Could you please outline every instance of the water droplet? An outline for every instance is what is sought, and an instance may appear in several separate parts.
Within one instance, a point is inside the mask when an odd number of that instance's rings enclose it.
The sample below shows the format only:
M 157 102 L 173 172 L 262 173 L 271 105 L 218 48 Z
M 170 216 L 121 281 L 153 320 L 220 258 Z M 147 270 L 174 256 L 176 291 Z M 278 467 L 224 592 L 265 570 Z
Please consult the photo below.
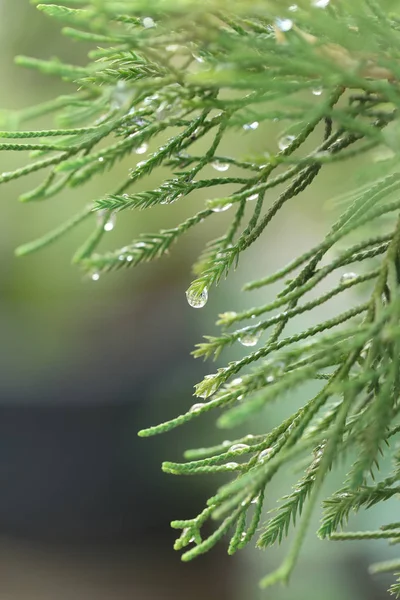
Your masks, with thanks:
M 98 281 L 100 277 L 100 274 L 96 272 L 91 275 L 91 279 L 94 281 Z
M 121 256 L 120 254 L 118 258 L 120 261 L 124 261 L 125 260 L 125 256 L 121 254 Z
M 349 273 L 344 273 L 340 278 L 340 283 L 342 284 L 347 283 L 353 281 L 357 278 L 357 274 L 353 272 L 347 272 Z
M 276 25 L 280 31 L 285 32 L 289 31 L 293 26 L 293 22 L 291 19 L 285 18 L 278 18 L 274 21 Z
M 224 447 L 229 446 L 231 445 L 231 441 L 229 440 L 225 440 L 222 442 L 222 446 Z
M 147 161 L 141 161 L 137 163 L 136 168 L 140 168 L 144 165 L 145 165 Z
M 249 449 L 249 446 L 246 444 L 234 444 L 229 448 L 229 452 L 234 452 L 238 451 L 245 450 Z
M 241 541 L 243 542 L 246 538 L 246 532 L 242 532 L 241 537 Z
M 255 497 L 251 500 L 251 504 L 258 504 L 260 500 L 260 495 L 259 495 Z
M 312 90 L 312 94 L 316 96 L 318 96 L 322 95 L 323 91 L 323 88 L 321 87 L 317 87 L 319 88 L 315 88 Z
M 259 124 L 259 122 L 255 121 L 254 122 L 245 124 L 243 125 L 243 129 L 246 131 L 255 130 L 258 128 Z
M 229 203 L 227 204 L 216 206 L 212 208 L 212 212 L 218 213 L 223 212 L 224 212 L 230 208 L 232 207 L 232 203 Z
M 272 448 L 266 448 L 259 453 L 257 461 L 262 463 L 266 461 L 271 454 L 273 450 Z
M 238 339 L 240 343 L 244 346 L 249 347 L 255 346 L 258 342 L 261 334 L 260 332 L 254 332 L 254 328 L 252 327 L 248 327 L 250 328 L 245 328 L 241 331 L 243 332 Z
M 229 462 L 224 465 L 227 469 L 231 470 L 235 470 L 239 466 L 238 463 L 234 462 Z
M 150 17 L 144 17 L 142 23 L 144 28 L 148 29 L 156 26 L 156 24 L 152 18 Z
M 148 149 L 148 144 L 146 143 L 144 143 L 135 149 L 136 154 L 144 154 Z
M 215 161 L 211 163 L 211 164 L 214 169 L 220 172 L 224 172 L 228 170 L 230 165 L 226 163 L 222 163 L 218 161 Z
M 286 135 L 279 139 L 278 144 L 279 149 L 282 151 L 289 147 L 294 140 L 295 140 L 295 136 L 291 135 Z
M 288 10 L 292 12 L 296 12 L 298 9 L 298 5 L 294 4 L 288 7 Z
M 186 294 L 187 300 L 190 306 L 194 308 L 200 308 L 204 307 L 207 302 L 208 298 L 208 293 L 207 288 L 204 288 L 202 292 L 199 294 L 195 292 L 189 288 L 186 292 Z
M 258 200 L 259 195 L 257 194 L 253 194 L 246 198 L 247 201 L 251 201 Z
M 166 49 L 167 52 L 174 52 L 178 50 L 179 49 L 179 45 L 177 44 L 169 44 L 171 45 L 167 45 L 165 49 Z
M 234 387 L 240 386 L 242 384 L 243 380 L 240 376 L 239 378 L 235 378 L 234 381 L 233 379 L 230 385 Z
M 132 255 L 128 255 L 126 259 L 128 262 L 132 262 L 133 261 L 133 257 Z
M 104 156 L 103 158 L 102 156 L 98 158 L 98 162 L 104 162 Z
M 319 461 L 323 455 L 323 448 L 317 448 L 319 449 L 315 449 L 313 453 L 316 461 Z
M 194 413 L 201 411 L 201 409 L 206 405 L 203 403 L 197 403 L 193 405 L 192 406 L 189 410 L 189 412 Z
M 267 375 L 266 382 L 269 383 L 273 383 L 275 381 L 275 377 L 273 375 L 269 375 L 268 377 Z
M 331 0 L 312 0 L 312 6 L 319 8 L 325 8 L 329 5 L 330 1 Z
M 104 224 L 104 230 L 107 232 L 111 231 L 114 229 L 116 221 L 116 214 L 114 213 L 112 213 L 109 217 L 108 221 Z

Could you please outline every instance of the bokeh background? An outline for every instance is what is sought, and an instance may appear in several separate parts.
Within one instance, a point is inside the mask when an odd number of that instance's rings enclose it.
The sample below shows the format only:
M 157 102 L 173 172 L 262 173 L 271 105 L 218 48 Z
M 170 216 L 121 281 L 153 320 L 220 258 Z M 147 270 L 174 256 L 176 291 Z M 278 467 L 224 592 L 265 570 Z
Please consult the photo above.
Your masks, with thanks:
M 221 438 L 210 418 L 158 438 L 138 439 L 137 430 L 177 414 L 192 404 L 192 386 L 215 367 L 191 359 L 190 352 L 203 333 L 215 332 L 214 320 L 219 310 L 235 310 L 267 300 L 273 289 L 249 296 L 235 294 L 241 284 L 283 263 L 324 235 L 333 216 L 330 200 L 360 178 L 364 165 L 329 167 L 307 194 L 283 211 L 262 241 L 242 259 L 237 273 L 213 291 L 204 310 L 190 309 L 183 294 L 191 279 L 190 268 L 205 242 L 219 234 L 230 217 L 223 213 L 182 240 L 168 259 L 91 281 L 70 264 L 73 252 L 91 231 L 88 223 L 49 249 L 25 259 L 14 258 L 14 247 L 47 231 L 94 198 L 110 191 L 129 166 L 129 162 L 82 188 L 39 204 L 20 204 L 17 196 L 40 180 L 40 176 L 1 186 L 0 285 L 0 600 L 55 600 L 202 599 L 235 600 L 265 598 L 280 600 L 378 600 L 385 598 L 388 578 L 372 578 L 367 574 L 368 563 L 392 556 L 390 548 L 378 542 L 343 545 L 318 541 L 312 531 L 289 587 L 258 591 L 257 580 L 278 564 L 288 546 L 263 552 L 248 550 L 228 559 L 222 544 L 192 564 L 183 564 L 172 548 L 175 533 L 169 529 L 170 519 L 194 517 L 220 481 L 210 478 L 175 478 L 160 472 L 162 459 L 179 460 L 185 448 L 208 445 Z M 63 39 L 58 26 L 36 11 L 26 0 L 0 0 L 0 105 L 7 113 L 68 92 L 68 85 L 13 65 L 15 54 L 26 54 L 41 58 L 59 56 L 67 62 L 84 64 L 87 46 Z M 126 215 L 106 237 L 104 247 L 119 247 L 140 233 L 176 224 L 205 200 L 200 194 L 189 207 L 177 205 Z M 225 147 L 240 142 L 242 152 L 276 152 L 279 123 L 226 140 Z M 396 504 L 353 518 L 352 526 L 371 529 L 396 518 Z M 287 406 L 275 406 L 257 425 L 263 431 L 302 402 L 306 389 Z M 25 163 L 27 156 L 0 154 L 0 171 L 7 171 Z M 292 473 L 277 480 L 268 508 L 290 488 Z M 340 481 L 340 474 L 333 474 L 332 487 Z M 34 125 L 50 126 L 44 119 Z

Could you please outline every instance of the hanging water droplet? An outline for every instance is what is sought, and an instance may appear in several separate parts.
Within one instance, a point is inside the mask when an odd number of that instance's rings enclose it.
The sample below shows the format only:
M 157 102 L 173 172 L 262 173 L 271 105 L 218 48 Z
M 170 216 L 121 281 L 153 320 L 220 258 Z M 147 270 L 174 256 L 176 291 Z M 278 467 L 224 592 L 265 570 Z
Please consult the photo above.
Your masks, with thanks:
M 321 87 L 317 87 L 319 88 L 315 88 L 312 90 L 312 94 L 316 96 L 318 96 L 322 95 L 323 91 L 323 88 Z
M 133 261 L 133 257 L 132 255 L 128 255 L 126 259 L 128 262 L 132 262 Z
M 329 5 L 330 1 L 331 0 L 312 0 L 312 6 L 319 8 L 325 8 Z
M 257 194 L 253 194 L 246 198 L 247 201 L 251 201 L 258 200 L 259 195 Z
M 120 261 L 124 261 L 125 260 L 125 256 L 121 254 L 121 256 L 120 254 L 118 258 Z
M 228 204 L 219 205 L 212 208 L 212 212 L 218 213 L 223 212 L 224 212 L 232 207 L 232 203 L 228 203 Z
M 215 161 L 211 163 L 211 164 L 214 169 L 220 172 L 224 172 L 228 170 L 230 165 L 226 163 L 222 163 L 218 161 Z
M 234 462 L 230 462 L 225 464 L 225 467 L 230 470 L 235 470 L 239 466 L 238 463 Z
M 91 275 L 91 279 L 94 281 L 98 281 L 100 277 L 100 274 L 96 272 Z
M 279 149 L 282 151 L 289 147 L 294 140 L 295 140 L 295 136 L 291 135 L 288 135 L 281 137 L 278 142 Z
M 340 283 L 342 284 L 347 283 L 353 281 L 357 278 L 357 274 L 353 272 L 347 272 L 349 273 L 344 273 L 340 278 Z
M 187 301 L 191 307 L 196 308 L 200 308 L 204 307 L 207 302 L 208 298 L 208 293 L 207 288 L 204 288 L 202 292 L 199 294 L 190 288 L 186 292 Z
M 257 461 L 262 463 L 266 461 L 271 454 L 273 450 L 272 448 L 267 448 L 263 450 L 262 450 L 258 456 L 258 457 Z
M 103 158 L 102 156 L 98 158 L 98 162 L 104 162 L 104 156 Z
M 260 332 L 254 332 L 254 328 L 252 327 L 250 328 L 246 328 L 240 331 L 242 331 L 243 332 L 238 339 L 240 343 L 244 346 L 249 347 L 255 346 L 258 342 L 261 334 Z
M 243 129 L 246 131 L 255 130 L 258 128 L 259 124 L 259 122 L 255 121 L 254 122 L 246 124 L 243 125 Z
M 111 213 L 108 220 L 104 225 L 104 230 L 107 232 L 111 231 L 114 229 L 116 222 L 116 215 L 115 213 Z
M 136 154 L 144 154 L 148 149 L 148 144 L 146 143 L 144 143 L 135 149 Z
M 189 410 L 189 412 L 194 413 L 201 411 L 202 409 L 205 405 L 204 403 L 197 403 L 193 405 L 192 406 Z
M 249 446 L 246 444 L 235 444 L 230 447 L 229 452 L 234 452 L 238 451 L 245 450 L 249 449 Z
M 270 376 L 267 376 L 266 381 L 268 384 L 269 382 L 269 384 L 274 382 L 275 381 L 275 377 L 273 375 L 268 375 Z
M 152 18 L 150 17 L 144 17 L 142 23 L 144 28 L 148 29 L 156 26 L 156 24 Z
M 277 27 L 280 31 L 285 32 L 289 31 L 293 26 L 293 22 L 291 19 L 285 18 L 278 18 L 274 21 Z

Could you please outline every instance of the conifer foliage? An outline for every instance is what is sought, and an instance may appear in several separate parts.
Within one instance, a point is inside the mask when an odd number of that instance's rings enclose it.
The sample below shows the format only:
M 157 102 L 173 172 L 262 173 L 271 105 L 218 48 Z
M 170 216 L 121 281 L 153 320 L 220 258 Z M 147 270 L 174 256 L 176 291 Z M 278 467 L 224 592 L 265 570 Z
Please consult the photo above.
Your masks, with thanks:
M 337 217 L 322 240 L 275 273 L 260 273 L 261 278 L 244 286 L 247 291 L 281 284 L 274 301 L 239 312 L 225 312 L 219 316 L 220 335 L 208 336 L 195 348 L 194 357 L 222 357 L 225 348 L 241 342 L 250 352 L 205 377 L 194 389 L 198 399 L 185 414 L 139 432 L 144 437 L 165 432 L 216 409 L 220 428 L 235 428 L 261 414 L 273 402 L 290 402 L 303 384 L 312 382 L 315 395 L 272 430 L 187 452 L 183 463 L 164 462 L 163 471 L 174 474 L 230 473 L 230 480 L 217 490 L 197 517 L 171 523 L 180 533 L 175 545 L 187 561 L 205 552 L 227 535 L 231 555 L 255 539 L 261 549 L 280 541 L 294 528 L 292 547 L 280 568 L 262 581 L 263 587 L 289 578 L 299 554 L 313 511 L 322 503 L 324 513 L 318 535 L 332 540 L 385 538 L 396 544 L 400 539 L 400 523 L 385 523 L 379 531 L 342 532 L 351 513 L 386 501 L 399 493 L 400 455 L 395 441 L 400 430 L 400 199 L 400 8 L 396 0 L 298 0 L 296 4 L 279 0 L 150 0 L 68 0 L 66 7 L 44 2 L 37 9 L 64 24 L 64 35 L 93 44 L 86 67 L 19 56 L 16 63 L 74 83 L 77 92 L 17 113 L 3 112 L 0 150 L 31 151 L 31 159 L 25 167 L 0 175 L 1 184 L 42 170 L 43 183 L 22 195 L 22 202 L 44 201 L 67 187 L 77 187 L 129 156 L 134 164 L 118 188 L 88 204 L 82 196 L 83 210 L 50 233 L 17 249 L 22 256 L 47 246 L 84 220 L 93 220 L 95 230 L 74 255 L 74 262 L 96 279 L 102 274 L 162 257 L 181 236 L 230 207 L 231 220 L 224 234 L 208 243 L 194 267 L 194 279 L 186 293 L 189 305 L 203 307 L 216 284 L 237 266 L 244 251 L 268 232 L 278 212 L 289 203 L 302 203 L 302 193 L 330 163 L 353 161 L 367 170 L 365 185 L 351 187 L 340 203 Z M 110 253 L 98 251 L 105 230 L 111 229 L 116 213 L 190 201 L 189 195 L 207 187 L 210 196 L 203 209 L 172 228 L 145 234 Z M 282 124 L 282 133 L 275 153 L 242 157 L 239 137 L 272 121 Z M 276 474 L 303 458 L 301 478 L 271 516 L 262 508 Z M 304 328 L 301 316 L 341 296 L 346 298 L 347 307 L 325 320 L 315 316 L 312 326 Z M 343 469 L 344 457 L 351 466 L 343 471 L 341 489 L 325 499 L 321 487 L 333 468 Z M 55 129 L 29 130 L 26 125 L 33 117 L 54 113 Z M 146 187 L 147 176 L 162 166 L 168 174 L 157 188 Z M 400 560 L 373 565 L 372 571 L 400 572 Z M 238 136 L 228 155 L 220 152 L 221 142 L 227 134 Z M 379 465 L 383 459 L 392 469 L 380 476 Z M 213 532 L 204 534 L 203 524 L 214 520 Z M 389 591 L 400 597 L 400 578 Z M 297 334 L 285 333 L 293 320 Z M 198 140 L 208 149 L 198 153 Z

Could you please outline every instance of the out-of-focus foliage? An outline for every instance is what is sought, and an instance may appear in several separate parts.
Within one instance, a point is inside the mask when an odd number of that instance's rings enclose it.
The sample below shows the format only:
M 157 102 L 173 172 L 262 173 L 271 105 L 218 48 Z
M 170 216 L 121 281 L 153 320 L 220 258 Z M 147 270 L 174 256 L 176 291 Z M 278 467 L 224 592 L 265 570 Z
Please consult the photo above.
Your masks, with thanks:
M 244 437 L 206 449 L 187 451 L 187 463 L 164 463 L 164 471 L 176 474 L 230 472 L 235 477 L 210 498 L 204 511 L 193 520 L 173 521 L 172 527 L 183 530 L 175 545 L 177 549 L 192 545 L 182 556 L 186 561 L 206 551 L 231 530 L 229 553 L 247 545 L 258 532 L 257 546 L 264 548 L 282 540 L 301 514 L 292 548 L 282 566 L 262 581 L 264 585 L 289 579 L 326 476 L 351 451 L 355 457 L 341 489 L 324 501 L 325 513 L 318 535 L 332 539 L 388 538 L 395 544 L 400 538 L 400 523 L 385 524 L 381 531 L 338 533 L 351 512 L 383 502 L 399 492 L 399 456 L 393 442 L 399 430 L 400 203 L 397 196 L 400 186 L 399 105 L 400 13 L 396 2 L 368 0 L 305 0 L 297 4 L 247 1 L 194 3 L 165 0 L 157 2 L 69 1 L 69 8 L 41 3 L 39 9 L 66 24 L 65 35 L 93 44 L 86 67 L 19 56 L 17 63 L 75 83 L 77 91 L 28 110 L 4 113 L 1 150 L 32 151 L 32 160 L 25 167 L 1 175 L 0 182 L 10 181 L 37 171 L 44 171 L 43 184 L 21 196 L 24 203 L 48 199 L 67 187 L 78 187 L 134 152 L 141 158 L 113 193 L 97 199 L 54 231 L 16 250 L 22 256 L 48 245 L 97 212 L 97 226 L 73 259 L 96 280 L 104 273 L 161 257 L 183 233 L 230 207 L 232 217 L 225 233 L 208 244 L 194 267 L 195 279 L 186 293 L 191 307 L 202 308 L 216 283 L 236 266 L 243 252 L 273 226 L 276 214 L 291 200 L 301 201 L 301 193 L 333 162 L 362 159 L 369 169 L 366 186 L 350 189 L 341 204 L 342 212 L 323 240 L 277 272 L 246 285 L 247 291 L 282 282 L 282 288 L 273 302 L 238 313 L 224 312 L 217 323 L 224 329 L 219 336 L 207 336 L 193 355 L 218 358 L 226 347 L 238 342 L 258 349 L 212 374 L 197 385 L 195 394 L 203 400 L 173 420 L 139 432 L 142 437 L 165 432 L 215 408 L 223 410 L 218 422 L 222 429 L 239 425 L 255 416 L 268 405 L 311 381 L 317 386 L 315 396 L 270 432 Z M 185 200 L 192 192 L 209 187 L 211 197 L 206 206 L 175 227 L 147 234 L 112 252 L 101 254 L 96 251 L 104 232 L 112 228 L 115 215 L 129 209 L 146 209 Z M 272 518 L 260 527 L 264 497 L 275 474 L 299 457 L 307 461 L 303 476 Z M 360 289 L 360 303 L 293 335 L 283 335 L 288 323 L 355 287 Z M 241 156 L 241 135 L 276 120 L 286 123 L 277 154 Z M 19 131 L 31 118 L 54 112 L 56 128 L 48 130 Z M 136 184 L 163 166 L 160 186 L 137 191 Z M 227 156 L 219 154 L 220 141 L 233 129 L 238 141 Z M 382 454 L 392 458 L 393 470 L 379 479 L 376 472 Z M 201 528 L 209 518 L 222 521 L 210 536 L 202 539 Z M 400 570 L 400 562 L 373 566 L 373 571 Z M 357 263 L 357 274 L 350 269 L 335 283 L 335 275 Z M 208 144 L 206 152 L 197 151 L 199 139 Z M 371 165 L 373 152 L 383 159 Z M 266 330 L 272 331 L 262 344 L 260 340 Z M 400 596 L 399 582 L 391 590 Z

